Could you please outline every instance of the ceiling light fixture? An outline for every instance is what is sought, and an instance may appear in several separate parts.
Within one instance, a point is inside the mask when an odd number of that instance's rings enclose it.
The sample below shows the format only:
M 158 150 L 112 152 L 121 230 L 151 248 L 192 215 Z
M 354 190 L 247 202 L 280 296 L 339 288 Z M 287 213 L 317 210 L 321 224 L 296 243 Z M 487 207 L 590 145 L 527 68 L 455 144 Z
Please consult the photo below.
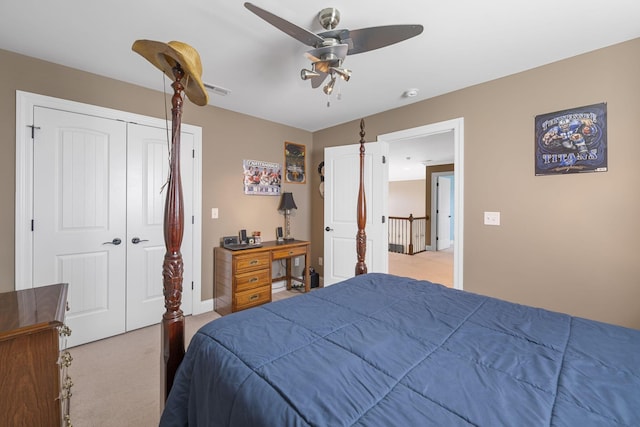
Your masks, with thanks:
M 418 95 L 419 89 L 413 88 L 412 89 L 408 89 L 404 92 L 403 92 L 402 96 L 406 98 L 410 98 L 415 97 Z
M 228 89 L 226 89 L 219 86 L 217 86 L 203 82 L 204 87 L 213 93 L 222 96 L 226 96 L 230 94 L 232 92 Z

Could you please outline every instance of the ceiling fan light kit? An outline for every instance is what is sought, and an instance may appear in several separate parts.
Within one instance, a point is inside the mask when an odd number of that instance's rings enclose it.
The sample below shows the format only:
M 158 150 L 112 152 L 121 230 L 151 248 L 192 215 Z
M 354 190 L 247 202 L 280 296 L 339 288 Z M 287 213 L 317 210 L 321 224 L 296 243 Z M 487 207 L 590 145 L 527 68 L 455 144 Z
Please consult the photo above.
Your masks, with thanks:
M 302 80 L 310 80 L 312 88 L 320 87 L 329 75 L 330 80 L 322 89 L 328 96 L 332 93 L 338 76 L 344 80 L 349 81 L 352 71 L 341 66 L 347 55 L 357 54 L 384 47 L 415 37 L 423 32 L 423 25 L 394 25 L 365 28 L 351 31 L 347 29 L 335 30 L 340 21 L 340 12 L 335 8 L 324 8 L 317 14 L 317 19 L 326 31 L 317 34 L 313 33 L 290 22 L 249 2 L 245 2 L 244 6 L 259 17 L 304 44 L 314 48 L 305 54 L 311 62 L 311 69 L 302 69 L 300 73 Z

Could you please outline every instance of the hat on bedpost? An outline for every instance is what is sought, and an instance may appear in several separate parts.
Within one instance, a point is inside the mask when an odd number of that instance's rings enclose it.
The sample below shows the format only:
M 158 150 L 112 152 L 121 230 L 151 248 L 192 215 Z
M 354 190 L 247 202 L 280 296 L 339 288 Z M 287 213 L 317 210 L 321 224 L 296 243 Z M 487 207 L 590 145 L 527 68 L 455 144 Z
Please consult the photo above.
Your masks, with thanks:
M 194 104 L 202 106 L 208 104 L 208 94 L 201 79 L 202 73 L 202 66 L 199 54 L 194 48 L 185 43 L 177 41 L 171 41 L 166 43 L 149 40 L 136 40 L 131 48 L 150 62 L 173 80 L 174 80 L 173 69 L 178 63 L 185 74 L 183 82 L 184 90 L 186 95 Z

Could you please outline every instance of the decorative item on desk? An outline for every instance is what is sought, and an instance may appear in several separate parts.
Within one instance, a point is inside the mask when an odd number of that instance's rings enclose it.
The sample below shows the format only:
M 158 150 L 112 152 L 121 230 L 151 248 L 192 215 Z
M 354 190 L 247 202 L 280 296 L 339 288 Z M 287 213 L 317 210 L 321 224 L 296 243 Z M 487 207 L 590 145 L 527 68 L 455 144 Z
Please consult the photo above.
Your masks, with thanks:
M 260 244 L 261 242 L 261 232 L 259 231 L 254 231 L 252 234 L 255 244 Z
M 278 210 L 284 212 L 285 220 L 285 229 L 284 240 L 294 240 L 290 235 L 290 215 L 292 209 L 297 209 L 293 196 L 291 192 L 283 192 Z

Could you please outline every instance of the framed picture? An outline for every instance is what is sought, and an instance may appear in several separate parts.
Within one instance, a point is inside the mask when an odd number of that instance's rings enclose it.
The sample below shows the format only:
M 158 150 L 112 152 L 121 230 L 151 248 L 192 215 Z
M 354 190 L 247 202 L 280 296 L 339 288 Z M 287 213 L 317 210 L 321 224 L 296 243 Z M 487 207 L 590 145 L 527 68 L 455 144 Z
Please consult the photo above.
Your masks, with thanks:
M 284 142 L 285 166 L 285 171 L 284 182 L 289 183 L 295 183 L 302 184 L 306 183 L 306 170 L 305 145 L 289 142 Z
M 281 181 L 281 165 L 277 163 L 253 160 L 243 160 L 243 178 L 244 194 L 251 195 L 269 195 L 276 196 L 280 195 Z
M 535 176 L 607 171 L 607 107 L 606 102 L 539 115 L 535 119 Z

